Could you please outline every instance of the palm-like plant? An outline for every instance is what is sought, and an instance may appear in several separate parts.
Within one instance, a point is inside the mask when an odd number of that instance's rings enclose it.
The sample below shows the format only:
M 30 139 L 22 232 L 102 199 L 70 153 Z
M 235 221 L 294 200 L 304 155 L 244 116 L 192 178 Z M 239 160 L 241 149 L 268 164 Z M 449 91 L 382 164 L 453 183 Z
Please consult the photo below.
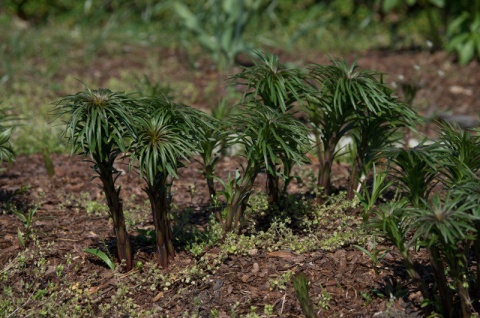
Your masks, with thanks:
M 206 180 L 210 198 L 214 207 L 217 196 L 214 180 L 216 167 L 221 157 L 221 155 L 230 142 L 231 131 L 229 120 L 225 119 L 222 121 L 210 116 L 205 116 L 205 122 L 209 125 L 205 125 L 202 130 L 198 131 L 198 152 L 201 158 L 202 169 L 202 173 Z M 220 211 L 216 208 L 215 211 L 216 217 L 218 221 L 221 221 Z
M 307 127 L 301 123 L 291 115 L 259 104 L 248 104 L 244 112 L 235 116 L 232 121 L 238 134 L 237 142 L 244 144 L 247 164 L 243 169 L 243 174 L 237 183 L 232 197 L 226 208 L 226 215 L 225 232 L 231 231 L 234 218 L 237 227 L 246 207 L 256 176 L 261 172 L 265 171 L 275 176 L 284 177 L 281 170 L 276 169 L 288 162 L 293 162 L 299 165 L 308 161 L 306 154 L 310 148 Z
M 262 105 L 283 113 L 290 111 L 296 103 L 300 103 L 307 94 L 309 86 L 305 83 L 305 75 L 298 69 L 287 68 L 281 65 L 277 56 L 275 55 L 258 51 L 253 52 L 256 58 L 254 66 L 245 69 L 240 73 L 230 77 L 229 81 L 231 85 L 242 85 L 246 86 L 244 97 L 244 101 Z M 267 188 L 269 205 L 271 206 L 279 201 L 279 195 L 280 191 L 277 171 L 280 167 L 275 168 L 267 171 Z M 284 158 L 283 175 L 288 178 L 292 164 L 287 158 Z M 272 161 L 269 166 L 275 165 Z
M 394 177 L 395 183 L 401 191 L 401 195 L 407 198 L 413 206 L 419 206 L 423 200 L 427 201 L 431 191 L 437 183 L 437 178 L 439 173 L 437 157 L 444 152 L 436 144 L 426 145 L 422 144 L 414 148 L 407 149 L 399 148 L 392 149 L 387 156 L 391 159 L 391 172 Z
M 429 250 L 430 261 L 433 266 L 441 301 L 442 312 L 445 317 L 451 316 L 453 311 L 453 300 L 445 271 L 444 262 L 449 266 L 449 272 L 460 298 L 463 317 L 470 317 L 473 312 L 468 291 L 468 282 L 465 274 L 468 270 L 468 253 L 470 244 L 477 234 L 473 222 L 479 220 L 479 216 L 471 213 L 472 210 L 476 209 L 477 201 L 464 201 L 464 195 L 453 197 L 448 195 L 443 201 L 439 195 L 435 195 L 429 202 L 425 202 L 420 206 L 405 211 L 408 215 L 410 232 L 414 233 L 412 243 L 419 241 Z
M 393 143 L 393 139 L 380 134 L 375 130 L 380 129 L 387 133 L 388 137 L 392 136 L 394 131 L 400 127 L 410 124 L 416 116 L 413 111 L 392 97 L 392 90 L 383 83 L 382 74 L 378 72 L 366 70 L 357 70 L 357 64 L 347 65 L 345 61 L 332 59 L 332 65 L 313 65 L 310 70 L 310 74 L 319 84 L 317 95 L 315 99 L 309 99 L 310 103 L 307 109 L 317 142 L 317 149 L 320 165 L 318 180 L 318 185 L 323 188 L 327 195 L 330 191 L 330 177 L 332 164 L 337 152 L 337 146 L 341 138 L 353 131 L 356 154 L 355 162 L 352 168 L 352 176 L 349 197 L 353 198 L 355 188 L 357 187 L 360 174 L 374 162 L 377 154 Z
M 156 243 L 159 262 L 162 267 L 168 267 L 169 260 L 173 259 L 175 255 L 172 239 L 172 233 L 169 216 L 169 191 L 171 184 L 170 178 L 176 178 L 178 169 L 183 166 L 182 162 L 192 157 L 197 147 L 195 135 L 195 129 L 199 128 L 198 121 L 203 115 L 198 111 L 186 106 L 173 103 L 163 97 L 142 99 L 134 119 L 134 127 L 135 133 L 129 149 L 131 151 L 130 164 L 136 167 L 146 183 L 143 189 L 149 197 L 156 233 Z
M 446 167 L 442 171 L 442 181 L 450 188 L 454 188 L 457 183 L 461 183 L 472 178 L 480 169 L 480 136 L 476 135 L 472 135 L 470 131 L 465 131 L 458 127 L 447 123 L 442 123 L 439 128 L 439 144 L 449 156 L 443 156 L 439 158 L 442 162 L 442 166 Z
M 15 159 L 15 154 L 10 143 L 10 138 L 13 127 L 9 123 L 14 119 L 3 110 L 0 110 L 0 162 L 9 161 L 7 162 L 11 162 Z
M 117 239 L 118 258 L 126 261 L 126 270 L 130 270 L 133 266 L 132 259 L 132 252 L 126 229 L 122 204 L 120 197 L 120 187 L 115 187 L 115 182 L 120 173 L 114 166 L 115 159 L 127 148 L 124 139 L 131 127 L 132 110 L 137 103 L 129 95 L 113 92 L 107 89 L 101 89 L 93 90 L 88 87 L 85 91 L 65 97 L 58 102 L 55 108 L 55 112 L 58 117 L 68 116 L 64 133 L 67 138 L 67 143 L 71 145 L 71 152 L 90 157 L 94 169 L 102 183 L 110 213 L 113 220 L 114 232 Z

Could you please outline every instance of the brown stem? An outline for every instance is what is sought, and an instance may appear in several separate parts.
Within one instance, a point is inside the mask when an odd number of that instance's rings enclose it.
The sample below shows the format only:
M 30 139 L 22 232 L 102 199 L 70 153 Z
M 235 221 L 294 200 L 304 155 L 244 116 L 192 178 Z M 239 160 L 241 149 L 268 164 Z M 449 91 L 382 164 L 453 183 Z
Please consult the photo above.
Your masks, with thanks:
M 355 196 L 355 190 L 357 189 L 360 177 L 361 165 L 361 159 L 357 158 L 359 157 L 357 156 L 354 161 L 354 162 L 351 173 L 349 187 L 347 191 L 347 198 L 348 200 L 352 200 Z
M 267 173 L 267 183 L 266 185 L 268 198 L 268 202 L 269 210 L 273 210 L 274 205 L 278 203 L 279 199 L 279 178 L 271 173 Z
M 156 248 L 160 264 L 163 268 L 167 268 L 170 260 L 172 260 L 175 256 L 175 252 L 172 241 L 172 231 L 168 214 L 169 210 L 168 203 L 168 188 L 166 184 L 167 177 L 164 175 L 159 176 L 154 185 L 149 184 L 145 190 L 150 200 L 152 213 L 156 234 Z
M 126 229 L 122 203 L 120 197 L 120 188 L 116 189 L 114 184 L 113 171 L 109 164 L 105 162 L 98 164 L 98 172 L 100 176 L 110 212 L 113 222 L 114 232 L 116 236 L 118 257 L 120 261 L 125 260 L 126 264 L 126 271 L 133 269 L 132 250 Z
M 449 289 L 446 275 L 445 274 L 445 269 L 441 257 L 437 248 L 433 246 L 434 247 L 429 248 L 430 261 L 434 269 L 434 273 L 440 296 L 443 313 L 443 317 L 451 317 L 453 310 L 453 305 L 452 296 Z

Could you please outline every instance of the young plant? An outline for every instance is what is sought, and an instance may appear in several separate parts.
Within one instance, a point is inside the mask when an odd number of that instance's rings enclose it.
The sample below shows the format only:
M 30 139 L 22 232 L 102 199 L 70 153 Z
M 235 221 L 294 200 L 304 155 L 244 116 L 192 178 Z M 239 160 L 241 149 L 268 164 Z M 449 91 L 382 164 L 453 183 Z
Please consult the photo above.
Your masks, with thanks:
M 11 162 L 15 159 L 15 154 L 10 143 L 10 139 L 11 133 L 13 128 L 11 124 L 8 123 L 14 119 L 6 113 L 5 110 L 0 109 L 0 162 L 5 162 L 3 161 Z
M 13 212 L 17 217 L 23 224 L 24 225 L 24 229 L 23 233 L 20 229 L 18 229 L 17 234 L 17 236 L 22 247 L 26 247 L 26 246 L 28 242 L 31 238 L 32 231 L 32 227 L 35 215 L 39 207 L 40 206 L 36 206 L 30 209 L 29 209 L 27 213 L 23 213 L 15 208 Z
M 286 68 L 280 64 L 277 56 L 272 54 L 255 51 L 253 53 L 256 57 L 254 66 L 248 68 L 244 68 L 242 72 L 230 77 L 229 81 L 231 85 L 242 85 L 246 86 L 243 101 L 259 104 L 283 113 L 290 111 L 294 107 L 295 103 L 299 103 L 306 94 L 308 86 L 305 83 L 305 76 L 300 70 L 296 69 Z M 267 189 L 269 204 L 271 208 L 274 204 L 279 204 L 279 196 L 281 193 L 279 182 L 279 174 L 282 174 L 288 180 L 294 162 L 284 159 L 283 172 L 278 172 L 282 167 L 269 161 L 268 166 L 276 166 L 267 173 Z
M 413 206 L 419 206 L 422 200 L 428 200 L 431 191 L 437 183 L 437 177 L 439 173 L 437 158 L 444 152 L 435 144 L 430 145 L 420 145 L 414 148 L 407 149 L 399 148 L 391 150 L 388 155 L 391 159 L 391 171 L 393 176 L 395 185 L 400 189 L 402 196 L 408 199 Z
M 354 145 L 355 154 L 353 160 L 349 187 L 347 190 L 347 198 L 351 200 L 355 194 L 355 190 L 359 187 L 361 175 L 367 175 L 371 170 L 374 164 L 381 161 L 385 156 L 387 151 L 399 143 L 402 137 L 400 132 L 401 128 L 412 129 L 418 116 L 407 105 L 392 99 L 392 104 L 379 112 L 373 112 L 369 109 L 365 109 L 355 112 L 355 124 L 351 132 Z
M 110 216 L 113 220 L 113 226 L 117 241 L 118 260 L 125 260 L 126 270 L 129 271 L 133 267 L 131 246 L 126 229 L 122 202 L 120 196 L 120 187 L 116 187 L 115 182 L 121 173 L 114 166 L 116 158 L 126 150 L 125 138 L 131 129 L 132 108 L 137 104 L 131 96 L 120 93 L 113 92 L 107 89 L 101 89 L 93 90 L 88 87 L 85 91 L 65 97 L 58 102 L 55 108 L 55 112 L 58 117 L 67 116 L 66 127 L 64 134 L 67 138 L 67 143 L 71 145 L 72 152 L 88 157 L 93 164 L 92 168 L 97 173 L 97 177 L 101 180 L 103 190 L 107 200 Z
M 374 235 L 373 238 L 372 247 L 369 249 L 362 247 L 358 245 L 352 245 L 356 248 L 362 252 L 370 258 L 373 264 L 374 271 L 378 276 L 379 272 L 379 268 L 378 270 L 379 265 L 382 260 L 390 251 L 391 250 L 381 250 L 377 248 L 377 243 L 376 238 Z
M 308 279 L 305 274 L 299 272 L 294 278 L 293 283 L 295 291 L 296 296 L 301 306 L 304 316 L 308 318 L 313 318 L 317 317 L 312 301 L 309 295 Z
M 388 174 L 386 170 L 382 171 L 378 171 L 374 163 L 373 168 L 373 183 L 371 189 L 364 187 L 362 193 L 358 192 L 356 194 L 360 201 L 363 207 L 363 220 L 366 221 L 369 219 L 371 212 L 378 200 L 385 191 L 392 185 L 392 181 L 385 181 Z
M 172 230 L 169 217 L 170 208 L 169 199 L 169 191 L 171 184 L 171 178 L 178 178 L 177 170 L 183 166 L 182 160 L 187 160 L 194 155 L 196 140 L 194 130 L 199 126 L 194 123 L 202 117 L 200 112 L 186 106 L 175 104 L 162 97 L 141 99 L 141 105 L 133 120 L 135 133 L 129 149 L 131 151 L 130 164 L 136 167 L 146 184 L 143 189 L 149 197 L 156 233 L 156 243 L 159 262 L 162 267 L 167 268 L 169 261 L 175 257 L 175 252 L 172 241 Z
M 472 210 L 478 209 L 476 200 L 465 202 L 464 197 L 457 194 L 456 198 L 449 195 L 443 200 L 436 194 L 431 200 L 418 207 L 406 210 L 409 220 L 409 230 L 414 234 L 411 243 L 419 241 L 421 245 L 426 247 L 430 256 L 430 261 L 433 267 L 437 286 L 441 300 L 442 314 L 447 317 L 452 315 L 454 302 L 445 269 L 448 265 L 449 275 L 456 289 L 460 300 L 463 317 L 470 317 L 474 312 L 469 294 L 467 277 L 468 269 L 468 255 L 470 243 L 477 234 L 472 222 L 480 220 L 480 216 L 472 214 Z
M 225 148 L 229 145 L 230 125 L 228 120 L 221 121 L 209 116 L 204 116 L 206 122 L 207 120 L 209 125 L 205 125 L 202 130 L 198 132 L 198 152 L 201 158 L 202 169 L 202 173 L 206 180 L 210 197 L 212 204 L 216 194 L 216 190 L 214 182 L 216 165 L 219 161 L 224 148 Z
M 115 265 L 112 261 L 110 257 L 106 253 L 99 249 L 95 249 L 89 248 L 91 249 L 84 249 L 83 251 L 96 257 L 103 261 L 111 270 L 114 270 L 115 269 Z
M 286 162 L 293 162 L 298 165 L 309 161 L 306 154 L 310 148 L 310 144 L 307 127 L 301 123 L 291 115 L 259 104 L 247 104 L 244 112 L 235 116 L 232 121 L 237 132 L 237 141 L 245 146 L 245 156 L 247 160 L 247 166 L 242 168 L 243 172 L 240 179 L 235 185 L 235 189 L 230 202 L 227 203 L 226 212 L 225 232 L 229 232 L 232 228 L 233 222 L 235 220 L 234 228 L 238 226 L 245 210 L 255 180 L 258 174 L 265 171 L 275 176 L 285 177 L 276 167 L 281 166 Z
M 360 175 L 370 168 L 372 163 L 377 159 L 379 154 L 394 142 L 393 134 L 398 127 L 406 125 L 415 117 L 415 113 L 403 104 L 392 97 L 392 90 L 386 86 L 382 79 L 381 73 L 367 70 L 357 70 L 357 64 L 347 65 L 345 61 L 332 59 L 332 66 L 313 65 L 310 70 L 311 77 L 319 83 L 315 98 L 309 98 L 309 104 L 307 109 L 317 145 L 317 150 L 320 166 L 318 180 L 318 184 L 328 196 L 330 192 L 331 167 L 338 151 L 337 147 L 341 138 L 352 133 L 356 151 L 352 172 L 351 182 L 347 196 L 352 200 Z M 385 133 L 378 133 L 379 129 Z

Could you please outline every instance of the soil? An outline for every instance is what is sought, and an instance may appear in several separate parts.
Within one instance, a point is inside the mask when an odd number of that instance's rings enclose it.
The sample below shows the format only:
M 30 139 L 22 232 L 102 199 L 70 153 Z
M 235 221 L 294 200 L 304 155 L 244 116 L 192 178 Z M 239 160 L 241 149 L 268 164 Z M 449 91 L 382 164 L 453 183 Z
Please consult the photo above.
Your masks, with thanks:
M 273 305 L 273 316 L 302 317 L 301 308 L 295 296 L 292 281 L 287 282 L 285 289 L 272 288 L 268 280 L 280 276 L 288 270 L 305 273 L 311 282 L 310 295 L 318 300 L 321 294 L 327 292 L 332 296 L 323 306 L 315 305 L 320 317 L 410 317 L 421 316 L 420 297 L 401 266 L 401 260 L 392 247 L 384 247 L 392 250 L 379 267 L 379 272 L 375 273 L 371 260 L 353 246 L 347 245 L 335 251 L 316 250 L 310 253 L 299 254 L 288 250 L 272 252 L 264 250 L 253 251 L 246 256 L 232 254 L 221 263 L 211 279 L 193 284 L 173 283 L 168 290 L 153 290 L 149 293 L 132 294 L 134 301 L 141 309 L 160 308 L 165 315 L 175 317 L 196 311 L 201 316 L 207 316 L 216 308 L 220 317 L 228 317 L 234 311 L 239 317 L 250 313 L 251 306 L 257 306 L 257 313 L 263 313 L 264 304 Z M 42 155 L 18 156 L 14 164 L 4 165 L 0 177 L 2 206 L 11 195 L 28 185 L 28 190 L 13 196 L 12 202 L 21 210 L 26 210 L 34 204 L 40 202 L 33 227 L 41 246 L 55 241 L 55 249 L 45 256 L 52 269 L 61 262 L 67 252 L 82 263 L 82 269 L 65 277 L 72 282 L 88 281 L 90 273 L 97 273 L 98 281 L 93 285 L 104 300 L 116 294 L 119 281 L 131 274 L 116 276 L 101 262 L 83 252 L 87 247 L 101 247 L 103 239 L 114 252 L 115 246 L 108 216 L 88 214 L 85 207 L 75 201 L 87 193 L 87 200 L 105 202 L 96 180 L 91 181 L 92 173 L 91 164 L 78 157 L 56 154 L 51 156 L 56 171 L 53 177 L 48 176 Z M 464 67 L 458 66 L 452 58 L 444 53 L 433 53 L 418 51 L 393 52 L 377 50 L 346 58 L 351 62 L 357 57 L 361 68 L 378 70 L 387 74 L 385 78 L 389 84 L 398 86 L 402 81 L 417 84 L 420 88 L 414 104 L 417 110 L 431 120 L 440 111 L 475 119 L 479 110 L 480 64 L 473 62 Z M 193 163 L 181 171 L 180 178 L 174 183 L 175 203 L 180 210 L 191 207 L 197 216 L 191 220 L 201 228 L 208 215 L 208 194 L 197 164 Z M 3 268 L 23 250 L 17 237 L 17 229 L 24 227 L 15 215 L 5 212 L 0 215 L 0 264 Z M 131 206 L 144 204 L 146 197 L 141 188 L 142 182 L 136 174 L 126 172 L 119 179 L 122 189 L 122 196 L 130 199 Z M 136 68 L 142 59 L 128 60 L 128 56 L 122 56 L 123 61 L 119 65 L 119 58 L 110 58 L 109 63 L 99 63 L 90 69 L 79 70 L 79 78 L 82 72 L 90 72 L 99 67 L 102 74 L 115 75 L 115 70 L 122 66 Z M 139 233 L 130 230 L 136 260 L 154 261 L 153 248 L 139 239 Z M 195 87 L 201 92 L 220 76 L 202 59 L 198 66 L 205 76 L 194 76 Z M 307 52 L 302 56 L 279 53 L 281 60 L 304 64 L 309 62 L 328 63 L 328 58 L 315 52 Z M 166 272 L 175 273 L 199 260 L 178 246 L 177 257 Z M 391 299 L 374 296 L 367 300 L 365 293 L 371 295 L 374 289 L 382 291 L 399 290 L 403 287 L 407 290 L 405 296 Z M 227 157 L 219 165 L 220 176 L 224 178 L 238 167 L 237 158 Z M 348 172 L 342 164 L 335 164 L 336 188 L 348 179 Z M 192 97 L 192 105 L 207 110 L 210 106 L 209 97 L 199 93 Z M 177 57 L 178 51 L 161 51 L 162 58 L 167 61 Z M 176 76 L 188 77 L 188 68 L 177 70 Z M 197 192 L 193 200 L 190 195 L 190 187 L 195 183 Z M 289 192 L 302 194 L 303 189 L 293 185 Z M 214 256 L 220 252 L 214 247 L 203 252 Z M 152 220 L 150 216 L 143 224 L 144 228 L 152 227 Z M 220 95 L 225 93 L 222 84 L 217 89 Z M 315 170 L 315 164 L 301 168 Z M 260 179 L 257 186 L 261 189 L 264 183 Z M 428 278 L 428 267 L 425 272 Z

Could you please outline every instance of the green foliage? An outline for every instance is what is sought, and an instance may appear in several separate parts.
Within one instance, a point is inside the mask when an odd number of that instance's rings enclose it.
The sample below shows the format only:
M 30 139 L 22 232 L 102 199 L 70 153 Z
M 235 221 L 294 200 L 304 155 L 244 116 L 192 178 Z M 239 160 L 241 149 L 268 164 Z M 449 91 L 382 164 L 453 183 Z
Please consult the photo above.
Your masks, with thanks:
M 13 150 L 10 142 L 10 138 L 13 128 L 11 122 L 14 118 L 8 115 L 4 109 L 0 109 L 0 162 L 6 161 L 11 162 L 15 159 L 15 154 Z
M 473 58 L 480 59 L 480 13 L 477 11 L 470 11 L 465 11 L 460 15 L 454 18 L 448 26 L 447 32 L 448 40 L 446 48 L 451 52 L 455 52 L 458 58 L 458 62 L 462 65 L 468 64 Z M 477 4 L 477 9 L 480 7 Z
M 252 114 L 251 119 L 255 121 L 247 123 L 246 127 L 252 126 L 257 135 L 251 139 L 253 135 L 248 136 L 248 140 L 258 140 L 258 147 L 262 147 L 253 152 L 257 154 L 263 154 L 267 175 L 267 188 L 270 206 L 279 205 L 281 191 L 278 179 L 283 178 L 285 183 L 284 187 L 285 191 L 291 179 L 290 173 L 294 165 L 307 162 L 305 154 L 310 151 L 310 142 L 307 136 L 307 130 L 305 126 L 293 117 L 287 117 L 285 113 L 292 110 L 294 103 L 300 102 L 307 93 L 308 87 L 305 82 L 305 77 L 298 69 L 291 69 L 281 65 L 277 56 L 257 51 L 255 65 L 249 68 L 245 68 L 242 72 L 229 78 L 230 85 L 245 85 L 244 102 L 248 104 L 246 112 Z M 276 152 L 284 152 L 283 158 L 278 158 Z M 276 135 L 273 129 L 277 130 L 285 136 Z M 251 150 L 251 146 L 243 144 L 246 148 L 247 152 Z M 268 122 L 259 130 L 262 124 L 259 120 Z M 291 129 L 292 135 L 288 137 L 288 129 Z M 275 146 L 279 150 L 274 150 L 271 146 Z M 246 159 L 251 160 L 248 154 Z M 275 145 L 276 141 L 281 147 Z M 258 158 L 252 160 L 262 160 Z
M 205 121 L 206 115 L 190 107 L 172 103 L 165 96 L 144 98 L 139 101 L 140 105 L 135 112 L 135 116 L 133 120 L 134 130 L 130 147 L 130 165 L 135 167 L 147 183 L 143 189 L 149 197 L 156 233 L 157 252 L 160 264 L 167 268 L 169 260 L 175 256 L 172 240 L 173 236 L 169 216 L 170 206 L 169 201 L 171 178 L 177 178 L 177 170 L 183 166 L 182 162 L 194 156 L 195 149 L 199 148 L 197 136 L 202 136 L 203 128 L 211 126 Z
M 245 30 L 253 16 L 259 13 L 262 0 L 241 1 L 231 0 L 211 0 L 200 4 L 196 4 L 196 9 L 193 13 L 188 6 L 181 2 L 174 2 L 173 7 L 175 12 L 179 17 L 181 22 L 181 26 L 184 30 L 192 33 L 200 45 L 211 54 L 214 60 L 219 67 L 231 66 L 237 54 L 248 49 L 247 45 L 244 38 Z
M 303 314 L 308 318 L 312 318 L 316 317 L 315 311 L 311 300 L 309 296 L 308 279 L 305 274 L 301 273 L 295 275 L 293 282 L 294 287 L 296 296 L 300 303 L 302 310 Z
M 36 206 L 30 209 L 25 213 L 16 209 L 13 210 L 13 212 L 18 219 L 23 223 L 24 227 L 24 231 L 19 230 L 18 228 L 17 235 L 17 236 L 21 245 L 25 248 L 27 246 L 28 242 L 31 238 L 32 232 L 32 227 L 34 220 L 35 215 L 39 207 L 40 206 Z
M 92 255 L 95 256 L 100 259 L 112 270 L 116 269 L 114 264 L 108 255 L 101 250 L 99 249 L 84 249 L 83 251 Z
M 232 122 L 238 135 L 235 141 L 243 145 L 245 150 L 244 156 L 247 160 L 247 165 L 244 169 L 240 180 L 237 184 L 232 200 L 227 207 L 226 231 L 230 231 L 234 215 L 237 226 L 243 214 L 256 176 L 261 172 L 266 172 L 274 176 L 285 177 L 283 172 L 278 170 L 276 166 L 296 164 L 301 164 L 308 161 L 306 154 L 310 147 L 307 128 L 289 113 L 284 113 L 259 104 L 247 104 L 245 110 L 232 118 Z
M 438 154 L 444 153 L 436 144 L 428 145 L 421 145 L 414 148 L 406 149 L 400 148 L 390 151 L 389 156 L 393 164 L 391 173 L 395 176 L 394 183 L 401 192 L 402 196 L 407 198 L 414 205 L 419 205 L 421 199 L 427 200 L 431 191 L 437 182 L 438 168 L 437 163 Z M 432 156 L 435 152 L 436 156 Z
M 356 248 L 361 251 L 370 258 L 373 264 L 373 267 L 376 274 L 379 274 L 379 270 L 378 267 L 383 258 L 391 251 L 389 250 L 382 250 L 378 249 L 377 244 L 376 238 L 377 237 L 373 236 L 373 241 L 371 246 L 372 247 L 368 249 L 358 245 L 352 245 Z
M 478 137 L 451 125 L 443 124 L 439 130 L 439 140 L 430 146 L 421 145 L 415 149 L 399 150 L 392 157 L 396 166 L 393 181 L 402 191 L 400 200 L 384 204 L 375 209 L 376 217 L 369 224 L 380 231 L 393 243 L 400 253 L 408 273 L 427 302 L 432 305 L 427 308 L 428 311 L 436 310 L 446 316 L 450 316 L 454 309 L 454 300 L 457 294 L 460 300 L 460 305 L 463 316 L 470 316 L 474 311 L 472 297 L 477 297 L 469 291 L 470 284 L 479 280 L 480 268 L 476 265 L 476 272 L 472 271 L 472 264 L 476 264 L 480 256 L 478 203 L 480 199 L 478 189 L 478 178 L 474 175 L 480 168 L 478 161 Z M 430 263 L 434 271 L 436 289 L 431 289 L 425 284 L 415 266 L 415 254 L 412 247 L 423 248 L 428 252 Z M 429 195 L 437 182 L 444 187 L 446 194 Z M 452 284 L 456 290 L 450 289 Z M 473 255 L 470 254 L 473 246 Z
M 132 253 L 126 230 L 123 209 L 120 197 L 120 188 L 115 188 L 115 181 L 120 174 L 114 167 L 115 159 L 126 150 L 126 139 L 128 133 L 132 134 L 132 110 L 136 104 L 135 100 L 122 93 L 115 93 L 107 89 L 93 90 L 87 87 L 85 91 L 62 98 L 56 105 L 54 111 L 58 118 L 68 116 L 64 133 L 67 138 L 67 143 L 71 145 L 72 153 L 78 153 L 84 156 L 89 156 L 94 164 L 93 168 L 101 180 L 113 222 L 114 231 L 117 237 L 118 255 L 120 260 L 126 260 L 126 269 L 130 270 L 133 266 L 132 259 Z
M 357 188 L 361 174 L 367 174 L 375 163 L 381 158 L 382 154 L 396 142 L 398 138 L 395 134 L 400 127 L 412 127 L 417 118 L 417 114 L 406 105 L 398 101 L 393 95 L 393 91 L 383 81 L 381 73 L 367 70 L 357 70 L 357 64 L 347 65 L 345 61 L 332 59 L 332 65 L 313 65 L 310 69 L 310 76 L 318 82 L 315 96 L 309 98 L 309 104 L 307 110 L 315 137 L 320 165 L 318 184 L 328 195 L 330 191 L 330 177 L 332 163 L 337 155 L 340 139 L 348 134 L 353 137 L 355 154 L 352 166 L 352 175 L 348 192 L 348 197 L 352 199 Z
M 229 78 L 230 85 L 241 85 L 245 86 L 245 91 L 244 100 L 251 102 L 258 102 L 273 109 L 280 110 L 283 112 L 290 110 L 295 102 L 301 102 L 306 92 L 305 76 L 300 70 L 286 67 L 280 64 L 277 56 L 272 54 L 259 51 L 253 51 L 253 55 L 257 58 L 254 60 L 255 65 L 244 69 L 239 73 Z

